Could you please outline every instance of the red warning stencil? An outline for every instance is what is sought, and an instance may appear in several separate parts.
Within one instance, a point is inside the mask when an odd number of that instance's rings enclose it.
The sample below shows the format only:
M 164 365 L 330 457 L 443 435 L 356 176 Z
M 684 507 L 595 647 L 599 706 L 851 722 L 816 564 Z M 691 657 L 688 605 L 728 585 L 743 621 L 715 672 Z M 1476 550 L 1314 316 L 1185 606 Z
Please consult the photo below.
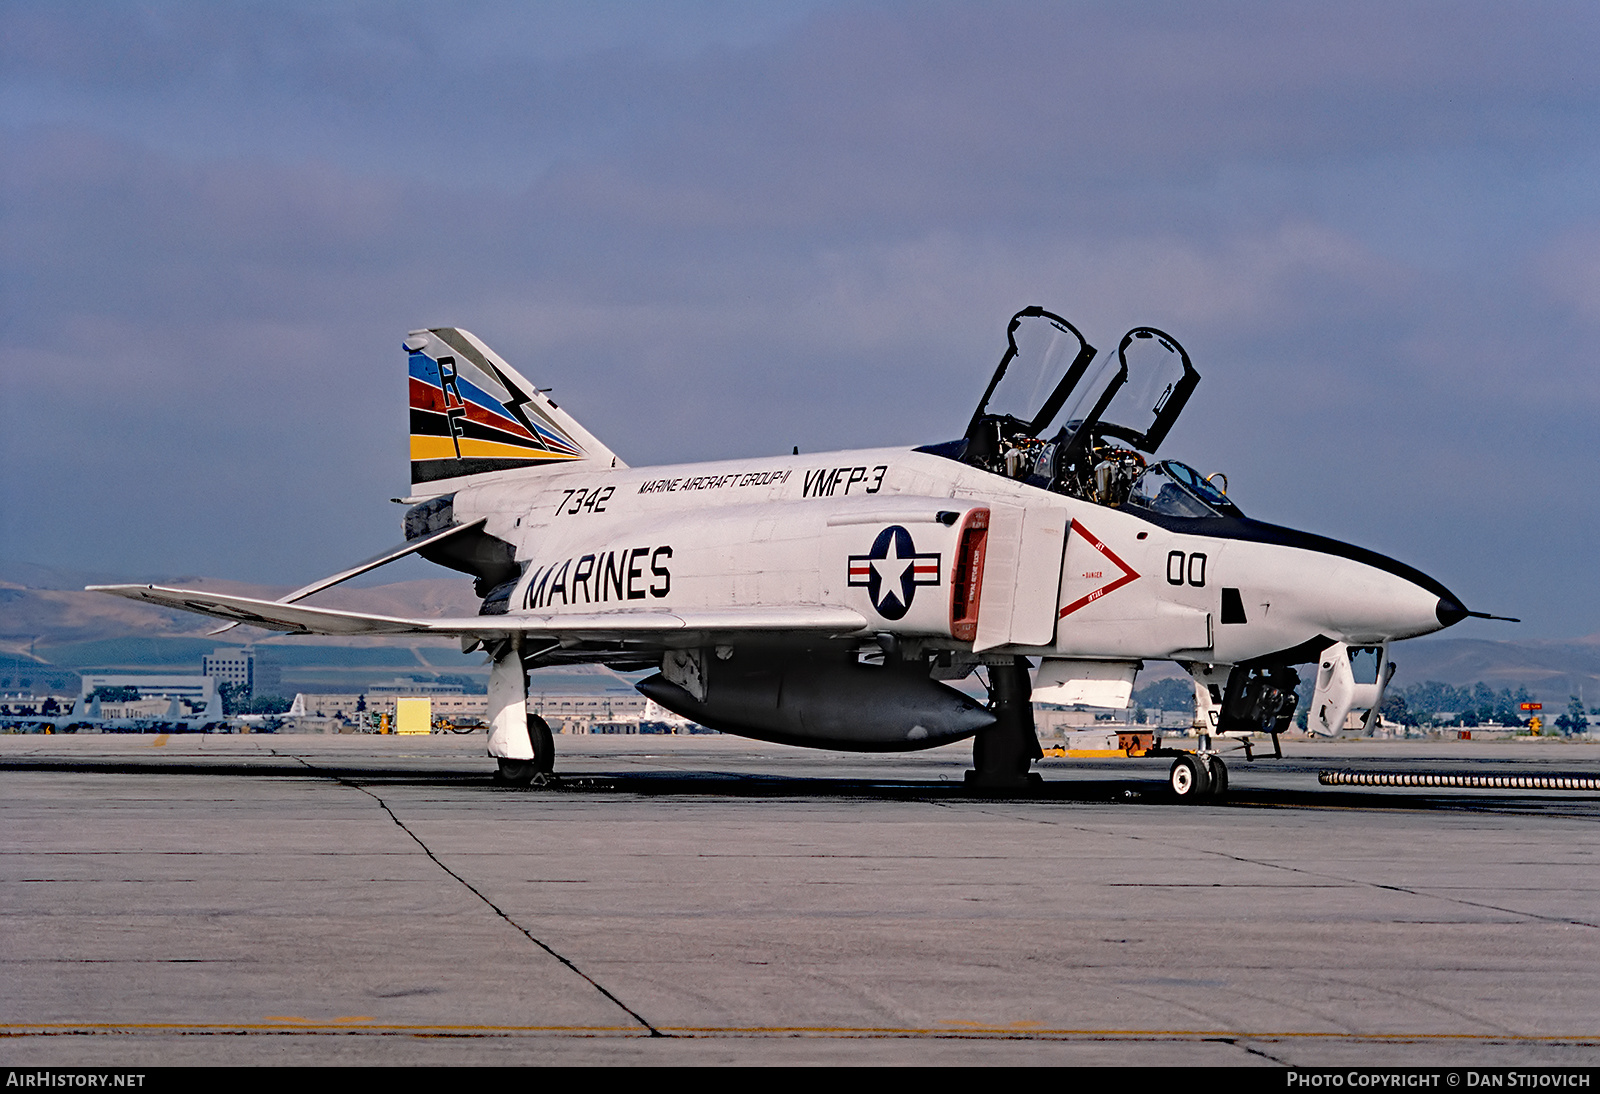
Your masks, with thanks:
M 1062 618 L 1141 577 L 1137 573 L 1080 523 L 1075 518 L 1071 523 L 1071 530 L 1079 535 L 1121 572 L 1121 576 L 1115 578 L 1061 609 L 1058 617 Z

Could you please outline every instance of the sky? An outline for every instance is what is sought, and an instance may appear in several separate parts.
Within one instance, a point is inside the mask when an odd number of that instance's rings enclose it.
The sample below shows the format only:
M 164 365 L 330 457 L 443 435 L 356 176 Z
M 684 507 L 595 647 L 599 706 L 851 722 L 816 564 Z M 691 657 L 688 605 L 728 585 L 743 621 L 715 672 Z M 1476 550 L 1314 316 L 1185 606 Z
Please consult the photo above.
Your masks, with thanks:
M 1438 578 L 1472 609 L 1524 618 L 1520 625 L 1467 621 L 1458 637 L 1559 639 L 1600 633 L 1600 65 L 1600 6 L 1574 3 L 759 3 L 5 3 L 0 9 L 0 558 L 146 579 L 191 574 L 291 585 L 310 580 L 398 542 L 407 479 L 404 332 L 440 324 L 470 328 L 633 465 L 938 441 L 959 435 L 1002 350 L 1009 316 L 1034 303 L 1065 315 L 1105 351 L 1134 325 L 1161 327 L 1182 341 L 1205 379 L 1162 453 L 1226 476 L 1245 513 L 1384 551 Z

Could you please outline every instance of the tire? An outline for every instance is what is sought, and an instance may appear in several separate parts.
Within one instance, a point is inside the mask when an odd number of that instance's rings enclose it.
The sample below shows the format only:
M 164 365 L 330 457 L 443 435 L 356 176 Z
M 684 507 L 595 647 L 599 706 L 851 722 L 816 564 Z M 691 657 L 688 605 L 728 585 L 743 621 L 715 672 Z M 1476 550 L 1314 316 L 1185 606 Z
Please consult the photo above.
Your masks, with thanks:
M 528 718 L 529 734 L 534 753 L 533 768 L 537 773 L 548 774 L 553 771 L 554 755 L 554 745 L 552 732 L 546 722 L 539 716 L 530 714 Z
M 1210 774 L 1211 778 L 1210 797 L 1214 800 L 1221 800 L 1225 798 L 1228 792 L 1229 784 L 1229 775 L 1227 767 L 1220 757 L 1212 757 L 1210 764 Z
M 1204 799 L 1210 793 L 1211 779 L 1205 764 L 1192 754 L 1186 754 L 1176 759 L 1169 773 L 1169 785 L 1176 799 L 1183 803 L 1191 803 Z
M 535 761 L 499 758 L 494 780 L 497 784 L 516 787 L 526 787 L 530 785 L 535 775 Z

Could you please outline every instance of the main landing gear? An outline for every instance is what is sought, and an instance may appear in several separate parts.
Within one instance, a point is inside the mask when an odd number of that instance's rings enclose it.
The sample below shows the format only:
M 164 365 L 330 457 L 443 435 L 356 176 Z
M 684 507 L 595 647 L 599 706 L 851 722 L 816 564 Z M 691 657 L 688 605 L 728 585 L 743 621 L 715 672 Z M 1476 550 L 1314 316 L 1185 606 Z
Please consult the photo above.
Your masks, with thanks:
M 544 785 L 553 769 L 554 745 L 551 730 L 542 718 L 527 713 L 527 678 L 518 639 L 513 638 L 491 652 L 493 659 L 488 687 L 489 753 L 497 759 L 495 781 L 503 786 L 526 787 L 535 783 Z
M 989 665 L 990 687 L 995 724 L 978 732 L 974 739 L 974 769 L 966 772 L 965 781 L 969 787 L 987 789 L 1020 789 L 1042 785 L 1042 776 L 1030 770 L 1032 762 L 1044 756 L 1037 737 L 1032 710 L 1029 665 L 1025 657 L 1014 657 L 1009 663 Z
M 524 788 L 530 786 L 537 780 L 542 784 L 550 779 L 553 770 L 554 752 L 553 734 L 547 723 L 537 715 L 529 715 L 527 719 L 527 728 L 534 757 L 526 760 L 498 757 L 494 781 L 502 785 Z

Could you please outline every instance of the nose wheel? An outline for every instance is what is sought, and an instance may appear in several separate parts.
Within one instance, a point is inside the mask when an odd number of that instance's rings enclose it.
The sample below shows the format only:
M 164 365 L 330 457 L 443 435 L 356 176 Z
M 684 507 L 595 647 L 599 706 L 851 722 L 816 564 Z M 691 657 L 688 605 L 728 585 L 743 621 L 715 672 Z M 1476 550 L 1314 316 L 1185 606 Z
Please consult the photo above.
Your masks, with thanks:
M 1175 760 L 1169 773 L 1169 785 L 1175 798 L 1181 803 L 1192 803 L 1205 800 L 1220 800 L 1226 793 L 1228 786 L 1228 775 L 1226 766 L 1219 756 L 1186 753 Z

